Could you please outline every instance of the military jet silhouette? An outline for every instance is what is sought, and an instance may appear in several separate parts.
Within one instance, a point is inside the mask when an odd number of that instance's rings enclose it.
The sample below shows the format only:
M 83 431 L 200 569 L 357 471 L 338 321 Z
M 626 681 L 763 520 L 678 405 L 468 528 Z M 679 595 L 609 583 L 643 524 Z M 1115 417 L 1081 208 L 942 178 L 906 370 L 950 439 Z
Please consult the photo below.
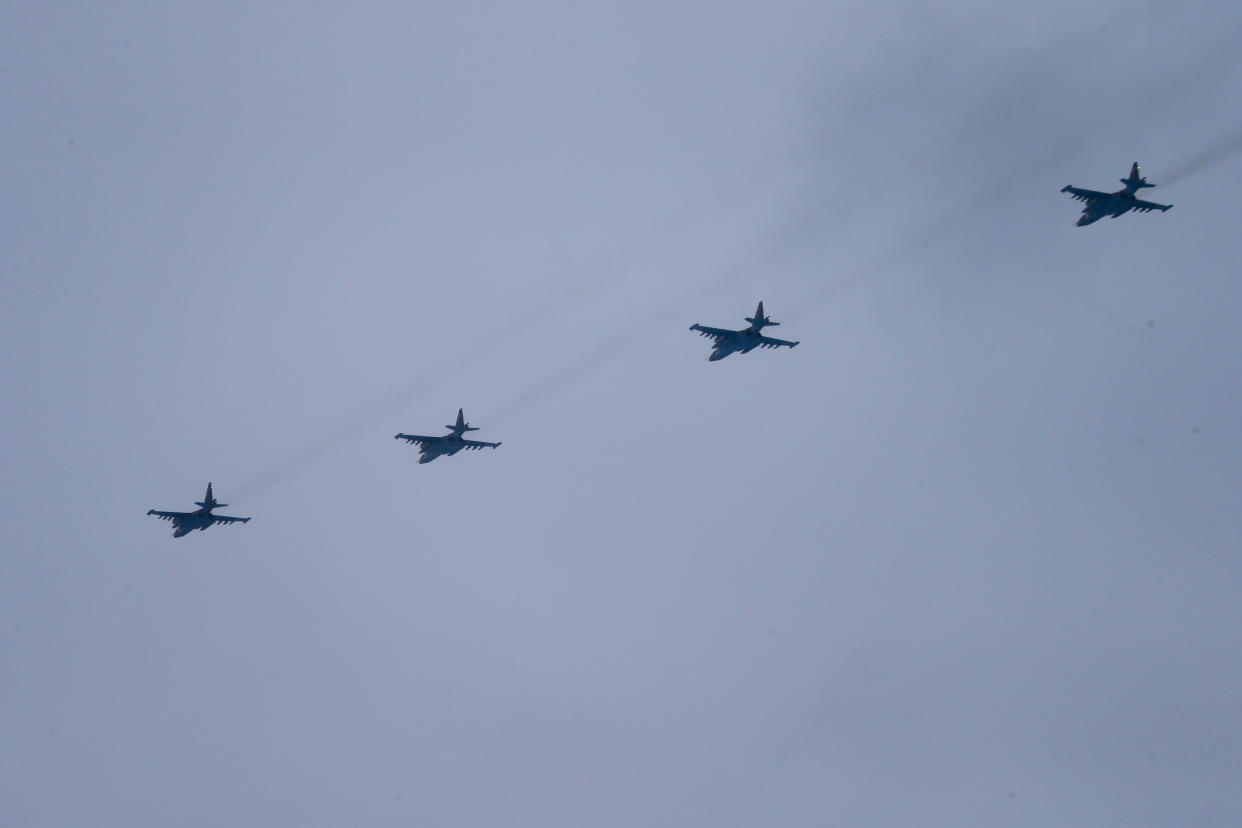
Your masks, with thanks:
M 745 318 L 750 323 L 750 327 L 738 331 L 703 326 L 697 323 L 691 326 L 690 330 L 698 332 L 705 337 L 713 339 L 715 343 L 708 361 L 718 361 L 736 352 L 747 353 L 757 347 L 774 348 L 783 346 L 792 348 L 800 343 L 763 336 L 760 331 L 765 327 L 780 325 L 764 315 L 763 302 L 759 301 L 754 317 Z
M 498 442 L 487 442 L 463 439 L 464 432 L 480 430 L 465 423 L 463 410 L 459 408 L 456 424 L 445 426 L 451 430 L 449 434 L 441 437 L 436 437 L 399 433 L 394 437 L 420 446 L 420 464 L 428 463 L 442 455 L 451 456 L 464 449 L 477 450 L 484 448 L 496 448 L 502 444 Z
M 1138 189 L 1155 187 L 1156 185 L 1148 183 L 1145 177 L 1140 177 L 1140 165 L 1134 161 L 1129 177 L 1119 180 L 1125 185 L 1124 189 L 1113 193 L 1109 193 L 1079 188 L 1068 185 L 1061 190 L 1070 193 L 1073 198 L 1086 202 L 1082 215 L 1078 221 L 1076 226 L 1085 226 L 1091 224 L 1105 216 L 1117 217 L 1131 210 L 1139 212 L 1149 212 L 1155 210 L 1166 211 L 1173 206 L 1160 204 L 1137 199 L 1135 195 Z
M 196 529 L 202 531 L 216 523 L 227 524 L 248 522 L 250 517 L 241 518 L 214 514 L 213 509 L 228 506 L 214 499 L 212 485 L 209 481 L 204 500 L 196 503 L 200 508 L 192 512 L 178 512 L 151 510 L 146 514 L 173 522 L 175 539 L 181 537 Z

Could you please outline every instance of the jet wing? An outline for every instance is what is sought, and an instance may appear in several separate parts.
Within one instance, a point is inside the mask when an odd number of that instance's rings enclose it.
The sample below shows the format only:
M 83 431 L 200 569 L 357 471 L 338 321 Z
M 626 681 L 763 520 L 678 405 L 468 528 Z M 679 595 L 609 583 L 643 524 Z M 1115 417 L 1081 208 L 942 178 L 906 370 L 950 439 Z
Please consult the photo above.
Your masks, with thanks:
M 479 450 L 483 448 L 495 448 L 500 446 L 501 442 L 490 442 L 470 440 L 462 440 L 462 444 L 465 448 L 473 450 Z
M 181 512 L 176 512 L 153 510 L 149 510 L 147 514 L 150 516 L 155 516 L 164 520 L 175 521 L 190 517 L 191 513 Z
M 409 443 L 418 445 L 422 447 L 426 447 L 441 442 L 443 438 L 417 435 L 412 435 L 401 433 L 395 435 L 395 439 L 405 440 Z
M 760 347 L 769 348 L 775 348 L 783 346 L 792 348 L 800 343 L 797 341 L 788 341 L 765 336 L 759 336 Z
M 1174 205 L 1164 205 L 1137 199 L 1133 203 L 1132 209 L 1139 212 L 1149 212 L 1155 210 L 1166 211 Z
M 214 515 L 210 515 L 214 523 L 230 524 L 239 522 L 244 523 L 249 521 L 249 517 L 244 518 L 228 516 Z
M 1071 194 L 1073 198 L 1090 203 L 1102 199 L 1110 197 L 1109 193 L 1074 187 L 1068 185 L 1062 189 L 1062 192 L 1067 192 Z
M 735 335 L 736 331 L 710 327 L 700 325 L 696 323 L 690 327 L 690 330 L 698 332 L 705 337 L 711 338 L 717 341 Z

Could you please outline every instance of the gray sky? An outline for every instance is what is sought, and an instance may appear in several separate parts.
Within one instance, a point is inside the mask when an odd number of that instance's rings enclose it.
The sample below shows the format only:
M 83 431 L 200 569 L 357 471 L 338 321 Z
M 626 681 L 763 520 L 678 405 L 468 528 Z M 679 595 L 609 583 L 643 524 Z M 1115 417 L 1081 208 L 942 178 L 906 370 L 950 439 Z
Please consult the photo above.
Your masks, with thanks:
M 1055 1 L 1016 8 L 992 3 L 519 4 L 10 4 L 0 7 L 0 314 L 6 434 L 0 459 L 0 825 L 688 825 L 1235 826 L 1242 820 L 1242 502 L 1238 207 L 1242 11 L 1235 3 L 1125 4 Z M 1064 184 L 1111 190 L 1135 159 L 1175 210 L 1079 227 Z M 690 323 L 740 327 L 758 298 L 800 348 L 709 363 Z M 394 432 L 435 433 L 459 408 L 501 448 L 421 465 Z M 174 540 L 145 510 L 188 508 L 208 480 L 248 523 Z

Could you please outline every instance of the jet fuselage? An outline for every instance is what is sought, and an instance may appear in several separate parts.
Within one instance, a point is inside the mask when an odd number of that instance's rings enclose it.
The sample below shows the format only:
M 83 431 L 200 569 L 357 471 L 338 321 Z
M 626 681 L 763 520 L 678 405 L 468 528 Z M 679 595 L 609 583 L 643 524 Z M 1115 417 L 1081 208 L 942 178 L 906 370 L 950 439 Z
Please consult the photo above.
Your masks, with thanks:
M 184 517 L 179 519 L 175 522 L 174 537 L 178 538 L 196 530 L 203 531 L 215 522 L 210 513 L 201 509 Z
M 1123 190 L 1111 194 L 1088 205 L 1076 225 L 1083 226 L 1089 225 L 1106 216 L 1116 218 L 1131 210 L 1136 200 L 1136 196 L 1131 192 Z
M 747 353 L 759 344 L 760 333 L 753 328 L 736 332 L 731 336 L 720 340 L 715 346 L 709 357 L 709 361 L 718 361 L 738 352 Z
M 452 456 L 461 451 L 465 447 L 464 439 L 461 434 L 453 433 L 440 438 L 437 442 L 425 446 L 420 453 L 419 464 L 426 464 L 441 456 Z

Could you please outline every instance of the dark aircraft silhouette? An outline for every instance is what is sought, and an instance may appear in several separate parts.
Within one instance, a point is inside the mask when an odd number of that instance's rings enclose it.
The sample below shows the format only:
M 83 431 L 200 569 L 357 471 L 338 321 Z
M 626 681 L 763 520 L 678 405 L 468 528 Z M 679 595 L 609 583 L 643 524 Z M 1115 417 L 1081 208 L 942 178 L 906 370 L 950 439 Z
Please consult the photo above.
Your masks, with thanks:
M 703 326 L 696 323 L 689 328 L 715 341 L 709 361 L 718 361 L 736 352 L 747 353 L 757 347 L 772 348 L 783 346 L 792 348 L 800 343 L 796 341 L 792 342 L 761 335 L 763 327 L 779 325 L 764 315 L 763 304 L 760 300 L 754 316 L 745 320 L 752 324 L 747 328 L 737 331 Z
M 195 504 L 201 508 L 193 512 L 177 512 L 150 510 L 146 514 L 173 522 L 175 539 L 181 537 L 196 529 L 201 531 L 216 523 L 227 524 L 248 522 L 250 517 L 241 518 L 214 514 L 213 509 L 226 506 L 228 504 L 220 503 L 214 498 L 212 485 L 209 481 L 204 500 Z
M 423 436 L 400 433 L 394 437 L 420 446 L 420 464 L 428 463 L 442 455 L 451 456 L 464 449 L 477 450 L 484 448 L 496 448 L 502 444 L 498 442 L 487 442 L 463 439 L 464 432 L 480 430 L 465 423 L 463 410 L 459 409 L 456 425 L 445 426 L 451 430 L 450 434 L 440 437 Z
M 1136 190 L 1157 186 L 1147 182 L 1146 178 L 1140 176 L 1140 165 L 1134 161 L 1129 177 L 1119 180 L 1125 185 L 1125 189 L 1112 193 L 1107 193 L 1074 187 L 1068 184 L 1061 191 L 1071 193 L 1073 198 L 1086 202 L 1082 215 L 1078 221 L 1076 226 L 1085 226 L 1091 224 L 1105 216 L 1115 218 L 1131 210 L 1139 212 L 1149 212 L 1155 210 L 1166 211 L 1174 205 L 1164 205 L 1135 198 Z

